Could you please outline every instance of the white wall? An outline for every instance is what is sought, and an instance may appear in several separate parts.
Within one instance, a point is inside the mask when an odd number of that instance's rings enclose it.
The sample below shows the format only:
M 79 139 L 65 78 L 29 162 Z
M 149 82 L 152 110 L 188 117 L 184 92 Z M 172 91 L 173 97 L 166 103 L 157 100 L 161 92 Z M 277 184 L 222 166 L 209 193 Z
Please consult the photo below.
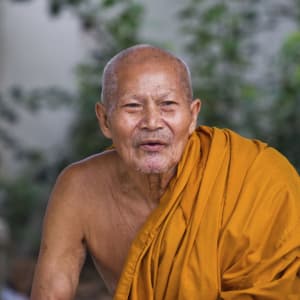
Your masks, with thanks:
M 65 12 L 61 17 L 55 18 L 51 18 L 48 14 L 45 0 L 14 3 L 8 0 L 4 0 L 2 4 L 1 21 L 1 67 L 2 79 L 1 86 L 6 87 L 18 83 L 26 87 L 30 88 L 38 86 L 59 85 L 70 87 L 74 86 L 73 68 L 81 59 L 84 55 L 86 49 L 82 40 L 82 36 L 75 18 Z
M 53 86 L 63 87 L 71 91 L 75 89 L 74 67 L 85 57 L 87 50 L 84 42 L 85 38 L 81 32 L 77 20 L 68 13 L 64 13 L 58 18 L 49 17 L 45 0 L 14 3 L 8 0 L 3 0 L 0 5 L 0 91 L 9 100 L 8 93 L 10 88 L 16 84 L 28 91 L 33 88 L 39 88 Z M 8 130 L 27 145 L 51 151 L 58 144 L 63 144 L 66 133 L 66 129 L 72 118 L 72 113 L 66 109 L 56 111 L 43 110 L 38 114 L 22 113 L 20 123 L 16 126 L 9 126 Z M 6 174 L 8 169 L 13 167 L 11 154 L 4 149 L 0 149 L 5 158 L 2 162 L 0 170 Z

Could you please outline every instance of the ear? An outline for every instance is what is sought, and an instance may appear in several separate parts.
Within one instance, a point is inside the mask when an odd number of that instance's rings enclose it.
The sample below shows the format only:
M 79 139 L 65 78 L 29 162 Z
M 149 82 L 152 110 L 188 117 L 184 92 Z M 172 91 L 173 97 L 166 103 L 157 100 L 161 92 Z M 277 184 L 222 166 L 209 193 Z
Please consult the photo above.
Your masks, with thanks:
M 190 134 L 196 129 L 198 117 L 199 113 L 201 109 L 201 100 L 199 99 L 194 99 L 190 105 L 190 108 L 192 116 L 192 121 L 189 128 L 189 134 Z
M 109 122 L 108 117 L 107 111 L 105 107 L 102 103 L 98 102 L 97 102 L 95 106 L 95 110 L 98 121 L 99 126 L 101 130 L 105 137 L 111 139 L 111 131 Z

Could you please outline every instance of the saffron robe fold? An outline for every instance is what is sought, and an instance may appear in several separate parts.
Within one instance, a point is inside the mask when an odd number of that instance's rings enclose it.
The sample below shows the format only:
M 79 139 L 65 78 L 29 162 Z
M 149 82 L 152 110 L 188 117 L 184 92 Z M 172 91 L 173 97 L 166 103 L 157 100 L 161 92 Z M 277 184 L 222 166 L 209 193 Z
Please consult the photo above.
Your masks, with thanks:
M 200 126 L 191 136 L 178 165 L 176 174 L 170 183 L 158 206 L 149 217 L 133 242 L 114 297 L 115 300 L 131 299 L 136 300 L 154 299 L 158 300 L 193 299 L 213 300 L 218 299 L 234 300 L 239 299 L 267 299 L 271 300 L 300 299 L 300 184 L 298 174 L 285 158 L 274 149 L 259 141 L 246 139 L 231 131 Z

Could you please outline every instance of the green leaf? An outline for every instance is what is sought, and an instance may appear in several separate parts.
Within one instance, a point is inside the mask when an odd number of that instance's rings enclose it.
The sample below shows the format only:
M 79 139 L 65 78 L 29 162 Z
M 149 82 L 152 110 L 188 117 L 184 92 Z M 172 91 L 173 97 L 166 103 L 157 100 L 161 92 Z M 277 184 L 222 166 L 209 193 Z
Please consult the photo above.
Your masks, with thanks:
M 205 11 L 202 16 L 203 21 L 204 25 L 206 23 L 218 22 L 224 15 L 227 11 L 227 7 L 225 3 L 218 3 L 213 6 Z
M 122 3 L 122 1 L 118 0 L 103 0 L 102 2 L 102 6 L 108 8 L 108 7 L 112 7 L 114 5 L 118 3 Z

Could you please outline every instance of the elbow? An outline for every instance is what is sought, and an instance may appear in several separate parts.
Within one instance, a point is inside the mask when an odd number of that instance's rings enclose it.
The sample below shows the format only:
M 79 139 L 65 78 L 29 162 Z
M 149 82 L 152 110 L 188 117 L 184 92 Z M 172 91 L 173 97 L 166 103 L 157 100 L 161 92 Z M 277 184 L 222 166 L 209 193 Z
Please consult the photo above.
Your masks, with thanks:
M 57 274 L 53 279 L 49 280 L 43 284 L 44 283 L 38 282 L 34 283 L 32 290 L 30 300 L 72 300 L 75 294 L 76 290 L 76 286 L 72 283 L 71 279 L 61 275 Z

